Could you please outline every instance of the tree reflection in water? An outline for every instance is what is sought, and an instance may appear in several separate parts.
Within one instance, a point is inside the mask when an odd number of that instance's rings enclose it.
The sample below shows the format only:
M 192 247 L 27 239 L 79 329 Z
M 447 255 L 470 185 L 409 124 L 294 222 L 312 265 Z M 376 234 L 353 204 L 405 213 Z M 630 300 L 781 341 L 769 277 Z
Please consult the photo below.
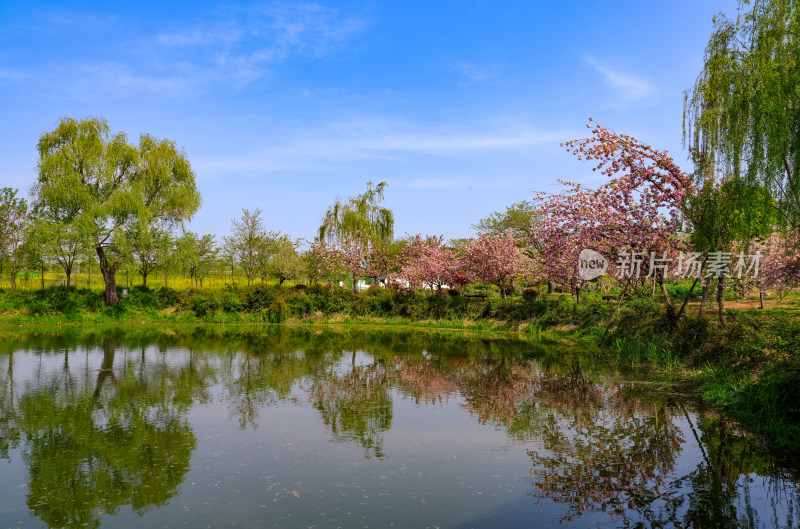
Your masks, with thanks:
M 740 435 L 733 435 L 724 421 L 701 414 L 696 423 L 676 399 L 644 400 L 630 387 L 619 385 L 603 388 L 593 385 L 577 368 L 567 373 L 543 379 L 537 392 L 537 400 L 550 416 L 550 428 L 542 434 L 543 451 L 531 451 L 534 495 L 568 505 L 565 523 L 589 511 L 605 511 L 623 527 L 762 527 L 797 527 L 800 502 L 798 487 L 775 477 L 757 478 L 770 482 L 774 487 L 771 520 L 762 520 L 751 502 L 750 491 L 751 475 L 770 476 L 772 470 L 758 444 Z M 676 462 L 681 453 L 686 428 L 690 431 L 703 455 L 701 464 L 684 476 L 676 476 Z M 787 503 L 777 505 L 779 499 Z
M 191 402 L 203 398 L 202 373 L 190 362 L 173 367 L 160 363 L 149 366 L 144 354 L 138 364 L 130 360 L 114 368 L 119 345 L 113 338 L 103 342 L 102 363 L 95 376 L 87 369 L 81 378 L 70 372 L 66 359 L 64 371 L 46 380 L 37 380 L 37 389 L 21 396 L 14 416 L 29 473 L 27 501 L 30 510 L 52 527 L 99 527 L 102 514 L 115 514 L 123 504 L 140 514 L 164 503 L 179 492 L 197 442 L 185 416 Z
M 363 447 L 365 457 L 383 458 L 383 433 L 391 427 L 393 411 L 393 405 L 390 393 L 390 377 L 384 362 L 378 360 L 368 365 L 356 365 L 356 353 L 353 351 L 350 369 L 343 375 L 334 370 L 319 371 L 314 377 L 309 390 L 310 399 L 321 415 L 324 423 L 337 439 L 355 440 Z
M 197 441 L 187 419 L 190 408 L 218 396 L 243 429 L 255 428 L 266 407 L 290 400 L 299 404 L 310 402 L 335 440 L 360 445 L 366 458 L 385 458 L 384 439 L 391 430 L 396 399 L 408 399 L 419 405 L 457 404 L 482 424 L 489 424 L 526 445 L 531 464 L 530 485 L 533 496 L 565 505 L 565 522 L 592 511 L 604 511 L 613 517 L 612 524 L 630 527 L 746 527 L 799 525 L 797 476 L 785 476 L 765 450 L 724 421 L 702 410 L 687 412 L 678 397 L 620 380 L 616 374 L 588 372 L 572 355 L 555 347 L 535 347 L 525 341 L 483 335 L 382 331 L 328 332 L 279 328 L 189 327 L 131 332 L 119 330 L 96 333 L 6 336 L 0 343 L 0 359 L 5 361 L 0 388 L 0 459 L 19 449 L 28 469 L 28 507 L 51 527 L 97 527 L 104 513 L 116 513 L 125 504 L 140 515 L 178 495 Z M 37 371 L 36 379 L 15 383 L 15 354 L 24 350 L 64 355 L 54 372 Z M 771 513 L 749 493 L 770 488 Z M 690 445 L 700 450 L 699 463 L 684 448 Z

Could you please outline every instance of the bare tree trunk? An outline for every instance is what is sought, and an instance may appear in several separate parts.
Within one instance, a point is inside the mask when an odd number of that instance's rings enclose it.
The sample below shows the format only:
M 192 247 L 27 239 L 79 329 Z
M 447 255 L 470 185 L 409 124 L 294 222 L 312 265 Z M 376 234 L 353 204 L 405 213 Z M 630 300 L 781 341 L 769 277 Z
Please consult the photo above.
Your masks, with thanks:
M 41 289 L 44 290 L 45 288 L 45 281 L 44 277 L 45 267 L 43 263 L 41 266 Z
M 718 317 L 721 325 L 724 327 L 725 326 L 724 307 L 724 281 L 725 277 L 724 275 L 719 278 L 717 288 Z
M 759 293 L 760 309 L 763 309 L 764 307 L 763 290 L 762 291 L 760 288 Z
M 103 277 L 105 285 L 105 301 L 107 306 L 114 306 L 120 303 L 116 290 L 116 279 L 115 275 L 119 262 L 114 263 L 113 265 L 109 263 L 103 247 L 99 245 L 96 249 L 99 259 L 101 273 Z
M 665 276 L 664 278 L 665 271 L 662 270 L 662 274 L 659 280 L 660 287 L 663 295 L 664 295 L 666 299 L 669 304 L 672 304 L 672 300 L 666 288 L 665 281 Z
M 702 315 L 707 294 L 708 286 L 708 279 L 706 278 L 703 285 L 703 293 L 701 301 L 701 305 L 698 314 L 698 321 L 702 320 Z
M 103 276 L 105 285 L 105 301 L 107 306 L 114 306 L 119 304 L 119 300 L 116 289 L 116 284 L 115 271 L 110 269 L 106 270 L 101 267 L 101 272 Z
M 699 276 L 695 278 L 695 279 L 691 286 L 689 291 L 677 315 L 676 319 L 679 319 L 683 313 L 685 309 L 693 291 L 696 285 L 699 280 Z

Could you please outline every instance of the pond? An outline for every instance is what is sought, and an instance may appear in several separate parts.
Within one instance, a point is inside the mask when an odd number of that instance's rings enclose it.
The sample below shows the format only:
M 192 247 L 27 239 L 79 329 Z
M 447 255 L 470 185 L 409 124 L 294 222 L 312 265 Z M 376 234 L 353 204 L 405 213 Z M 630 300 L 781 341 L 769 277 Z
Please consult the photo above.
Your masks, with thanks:
M 795 463 L 777 460 L 737 426 L 722 419 L 673 382 L 611 367 L 604 359 L 574 345 L 538 343 L 517 335 L 413 330 L 197 326 L 130 326 L 79 330 L 0 331 L 0 527 L 245 527 L 318 528 L 661 527 L 797 527 L 800 522 L 800 478 Z

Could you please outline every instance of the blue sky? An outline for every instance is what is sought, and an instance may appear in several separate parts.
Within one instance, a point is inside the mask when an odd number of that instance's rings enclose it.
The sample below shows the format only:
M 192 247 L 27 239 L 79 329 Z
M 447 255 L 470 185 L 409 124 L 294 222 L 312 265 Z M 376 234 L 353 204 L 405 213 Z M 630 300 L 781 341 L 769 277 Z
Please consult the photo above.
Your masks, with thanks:
M 54 3 L 0 2 L 0 185 L 28 190 L 35 177 L 37 139 L 62 117 L 102 117 L 135 142 L 141 132 L 172 139 L 188 153 L 204 202 L 191 227 L 197 232 L 224 235 L 243 208 L 261 208 L 267 227 L 298 237 L 312 237 L 327 206 L 335 200 L 364 192 L 366 181 L 387 181 L 386 203 L 395 213 L 397 235 L 423 233 L 455 238 L 473 235 L 471 223 L 514 202 L 528 198 L 533 190 L 558 191 L 557 178 L 598 185 L 597 173 L 558 146 L 563 141 L 586 136 L 588 118 L 669 151 L 686 170 L 690 168 L 681 144 L 682 94 L 698 76 L 715 13 L 736 14 L 736 1 L 605 2 L 473 1 L 403 1 L 376 2 L 264 3 L 172 2 Z

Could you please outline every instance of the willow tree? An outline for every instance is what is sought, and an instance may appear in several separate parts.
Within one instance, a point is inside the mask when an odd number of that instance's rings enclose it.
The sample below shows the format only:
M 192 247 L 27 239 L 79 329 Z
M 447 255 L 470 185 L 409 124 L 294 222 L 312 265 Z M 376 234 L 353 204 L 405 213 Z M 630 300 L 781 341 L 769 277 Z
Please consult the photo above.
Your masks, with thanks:
M 348 243 L 358 241 L 364 242 L 368 240 L 377 243 L 387 243 L 393 238 L 394 218 L 391 210 L 380 205 L 384 198 L 384 191 L 387 184 L 384 180 L 376 185 L 371 182 L 367 182 L 367 191 L 355 197 L 350 197 L 345 203 L 338 200 L 326 211 L 319 229 L 319 238 L 326 241 Z
M 137 146 L 128 143 L 126 135 L 121 132 L 111 135 L 106 120 L 94 118 L 82 119 L 62 118 L 55 130 L 42 134 L 38 144 L 39 155 L 38 176 L 33 191 L 37 211 L 48 220 L 73 227 L 95 249 L 105 284 L 105 300 L 108 305 L 116 305 L 119 301 L 116 289 L 116 272 L 123 263 L 131 259 L 134 250 L 140 245 L 145 233 L 152 226 L 169 226 L 189 220 L 200 206 L 201 198 L 195 184 L 195 177 L 185 153 L 170 140 L 155 138 L 147 134 L 141 135 Z
M 355 197 L 351 197 L 345 202 L 338 200 L 326 211 L 318 232 L 320 240 L 338 244 L 342 251 L 349 271 L 353 277 L 353 290 L 356 290 L 356 276 L 361 275 L 370 276 L 376 256 L 382 255 L 393 238 L 394 226 L 394 216 L 391 210 L 380 205 L 384 198 L 384 190 L 387 185 L 386 181 L 376 184 L 367 181 L 367 191 Z
M 773 197 L 783 223 L 793 226 L 800 225 L 800 75 L 800 8 L 796 0 L 777 0 L 755 1 L 750 9 L 748 0 L 740 0 L 737 18 L 732 20 L 719 13 L 714 19 L 714 30 L 705 52 L 704 66 L 693 87 L 684 94 L 684 140 L 712 169 L 754 185 L 764 186 Z M 696 174 L 703 174 L 708 167 L 704 167 Z

